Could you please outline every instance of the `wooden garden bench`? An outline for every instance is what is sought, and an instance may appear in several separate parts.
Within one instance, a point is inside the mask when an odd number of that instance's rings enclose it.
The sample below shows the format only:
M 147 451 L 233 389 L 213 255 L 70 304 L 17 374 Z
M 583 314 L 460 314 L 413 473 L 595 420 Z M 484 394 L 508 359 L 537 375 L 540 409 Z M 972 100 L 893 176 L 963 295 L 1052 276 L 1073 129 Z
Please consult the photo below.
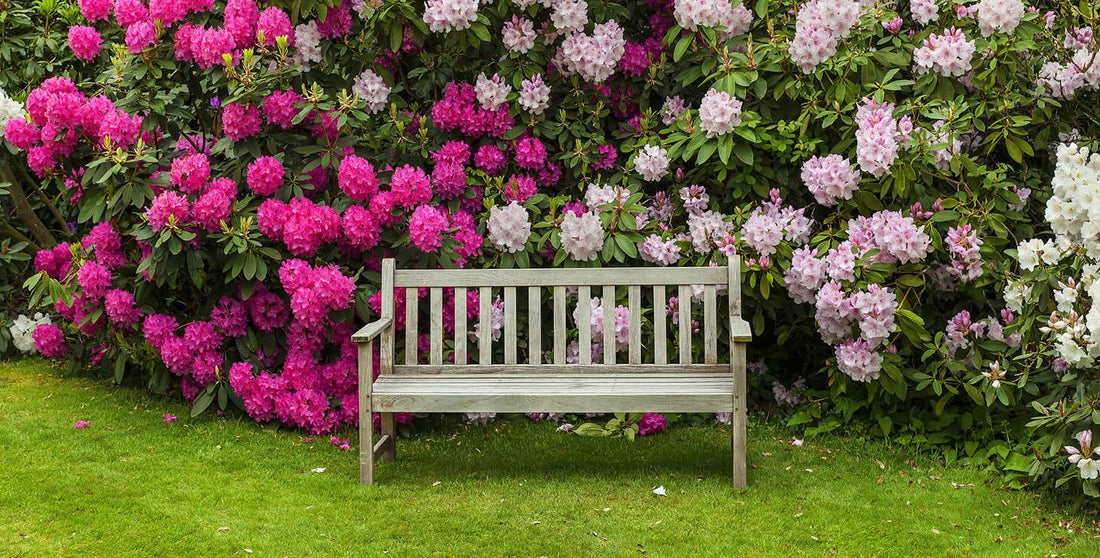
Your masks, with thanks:
M 528 412 L 640 412 L 731 413 L 733 486 L 746 486 L 746 344 L 751 338 L 750 326 L 741 318 L 740 261 L 735 257 L 729 267 L 660 268 L 397 270 L 393 259 L 383 260 L 381 283 L 383 305 L 380 318 L 355 333 L 352 338 L 358 345 L 360 432 L 360 483 L 372 485 L 375 460 L 393 461 L 396 448 L 395 412 Z M 573 307 L 577 309 L 577 323 L 590 324 L 593 287 L 606 303 L 608 319 L 603 320 L 603 339 L 613 339 L 615 293 L 624 293 L 630 312 L 627 362 L 618 362 L 614 342 L 603 344 L 602 363 L 592 363 L 592 327 L 573 327 L 579 346 L 579 364 L 565 363 Z M 690 308 L 693 288 L 702 289 L 702 363 L 692 363 L 692 319 L 679 319 L 677 336 L 668 336 L 667 296 L 677 295 L 681 311 Z M 467 289 L 478 289 L 480 310 L 476 331 L 491 332 L 491 300 L 503 294 L 504 323 L 501 338 L 494 344 L 489 334 L 476 344 L 476 353 L 467 354 Z M 429 294 L 429 354 L 421 355 L 418 346 L 419 320 L 418 290 L 426 288 Z M 395 327 L 394 290 L 405 289 L 404 363 L 396 362 L 398 333 Z M 454 289 L 454 340 L 444 339 L 443 289 Z M 552 328 L 548 339 L 543 339 L 543 299 L 547 292 L 552 293 Z M 719 363 L 719 329 L 728 333 L 728 363 Z M 380 341 L 380 376 L 372 383 L 374 343 Z M 728 315 L 719 322 L 719 287 L 726 288 Z M 382 413 L 381 437 L 376 443 L 371 412 Z M 678 362 L 670 363 L 665 350 L 674 342 L 678 349 Z M 643 313 L 647 314 L 650 336 L 643 340 Z M 525 337 L 516 317 L 527 314 Z M 549 341 L 550 355 L 543 356 L 543 341 Z

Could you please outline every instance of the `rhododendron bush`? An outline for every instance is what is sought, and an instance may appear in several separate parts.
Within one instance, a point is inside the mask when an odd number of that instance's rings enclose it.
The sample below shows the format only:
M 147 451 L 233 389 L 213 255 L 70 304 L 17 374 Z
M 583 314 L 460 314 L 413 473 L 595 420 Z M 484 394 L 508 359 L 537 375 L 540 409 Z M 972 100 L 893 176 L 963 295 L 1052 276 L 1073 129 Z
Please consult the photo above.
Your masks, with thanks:
M 33 7 L 1 3 L 0 89 L 6 154 L 4 179 L 20 188 L 5 204 L 20 219 L 7 235 L 35 258 L 23 299 L 9 297 L 10 313 L 52 310 L 52 319 L 25 318 L 11 334 L 23 348 L 97 369 L 119 381 L 138 377 L 158 391 L 180 391 L 200 410 L 238 405 L 253 419 L 323 433 L 357 423 L 354 327 L 378 316 L 380 258 L 394 256 L 401 267 L 656 266 L 721 265 L 736 253 L 742 257 L 746 313 L 755 333 L 750 381 L 758 403 L 798 407 L 790 421 L 813 432 L 864 427 L 906 444 L 941 444 L 949 458 L 989 460 L 1027 482 L 1052 481 L 1095 495 L 1098 456 L 1090 438 L 1099 423 L 1095 295 L 1098 227 L 1095 222 L 1100 74 L 1095 7 L 1071 2 L 888 0 L 758 0 L 657 0 L 609 2 L 578 0 L 226 0 L 44 0 Z M 594 361 L 602 356 L 604 318 L 624 332 L 631 316 L 620 300 L 592 300 L 592 332 Z M 647 434 L 691 418 L 636 414 L 612 419 L 615 431 Z M 492 331 L 471 334 L 500 336 L 504 302 L 493 299 Z M 673 298 L 666 311 L 673 321 L 698 319 Z M 444 327 L 453 333 L 454 293 L 444 293 Z M 397 298 L 396 328 L 405 328 L 403 292 Z M 469 292 L 468 319 L 477 318 L 477 293 Z

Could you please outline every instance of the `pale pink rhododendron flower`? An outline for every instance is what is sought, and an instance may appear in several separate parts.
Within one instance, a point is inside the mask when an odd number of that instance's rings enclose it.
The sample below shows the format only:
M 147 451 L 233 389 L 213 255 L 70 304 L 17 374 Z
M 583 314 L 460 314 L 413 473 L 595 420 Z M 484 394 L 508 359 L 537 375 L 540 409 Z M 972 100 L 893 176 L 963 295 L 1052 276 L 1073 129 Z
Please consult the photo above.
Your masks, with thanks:
M 862 7 L 857 0 L 811 0 L 800 7 L 796 21 L 795 36 L 790 45 L 790 54 L 792 61 L 806 73 L 812 73 L 817 66 L 835 54 L 838 42 L 848 37 L 853 27 L 858 24 Z
M 640 149 L 636 155 L 634 161 L 635 168 L 644 180 L 652 182 L 661 180 L 668 172 L 670 162 L 666 149 L 658 145 L 648 144 Z
M 514 201 L 504 206 L 495 206 L 491 208 L 487 225 L 489 233 L 488 238 L 497 248 L 505 252 L 514 253 L 523 250 L 531 233 L 531 225 L 527 211 L 519 202 Z
M 1012 34 L 1021 21 L 1025 13 L 1024 3 L 1020 0 L 981 0 L 976 6 L 979 29 L 984 37 L 988 37 L 996 32 Z
M 569 256 L 578 261 L 591 261 L 596 259 L 603 247 L 604 239 L 604 232 L 601 220 L 595 213 L 590 212 L 579 215 L 572 212 L 566 212 L 562 219 L 560 227 L 560 235 L 562 248 Z
M 842 200 L 849 200 L 859 187 L 860 175 L 848 159 L 836 154 L 823 157 L 813 156 L 802 165 L 801 178 L 818 203 L 828 206 L 833 206 Z
M 1096 447 L 1092 447 L 1092 434 L 1091 430 L 1084 430 L 1074 435 L 1078 442 L 1078 446 L 1065 446 L 1064 448 L 1069 455 L 1068 458 L 1069 463 L 1078 467 L 1080 475 L 1082 479 L 1090 480 L 1097 479 L 1100 475 L 1100 446 Z M 1093 455 L 1099 456 L 1095 459 Z
M 423 19 L 433 33 L 447 32 L 468 29 L 473 21 L 477 20 L 477 12 L 479 5 L 479 0 L 428 0 L 425 4 Z
M 913 51 L 914 66 L 917 72 L 922 74 L 930 71 L 934 71 L 945 77 L 958 77 L 963 76 L 971 71 L 971 62 L 976 48 L 974 40 L 968 40 L 962 30 L 952 27 L 939 34 L 933 33 L 924 41 L 923 45 Z
M 708 138 L 731 133 L 742 121 L 742 102 L 723 91 L 711 89 L 704 95 L 699 109 L 700 125 Z

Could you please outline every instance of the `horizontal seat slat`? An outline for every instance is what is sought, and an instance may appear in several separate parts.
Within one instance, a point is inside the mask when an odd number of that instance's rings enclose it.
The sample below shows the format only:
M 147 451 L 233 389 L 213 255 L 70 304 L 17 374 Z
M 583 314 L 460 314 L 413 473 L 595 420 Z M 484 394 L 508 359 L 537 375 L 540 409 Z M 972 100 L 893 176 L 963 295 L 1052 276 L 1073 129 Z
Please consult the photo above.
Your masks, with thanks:
M 624 412 L 639 411 L 664 412 L 730 412 L 732 408 L 733 378 L 729 374 L 599 375 L 564 375 L 556 376 L 529 374 L 498 378 L 473 375 L 445 376 L 430 378 L 407 376 L 384 376 L 374 383 L 373 395 L 375 409 L 385 412 Z
M 418 375 L 433 376 L 459 374 L 471 374 L 498 375 L 509 377 L 519 374 L 607 374 L 614 373 L 618 375 L 629 374 L 649 374 L 672 373 L 681 378 L 694 373 L 723 373 L 729 375 L 730 364 L 692 364 L 688 365 L 670 364 L 657 365 L 653 364 L 592 364 L 588 365 L 570 364 L 533 364 L 498 365 L 397 365 L 393 367 L 393 375 L 407 376 Z
M 687 267 L 683 268 L 586 268 L 564 269 L 531 269 L 395 270 L 394 287 L 543 287 L 597 285 L 712 285 L 725 284 L 728 280 L 726 269 L 718 267 Z

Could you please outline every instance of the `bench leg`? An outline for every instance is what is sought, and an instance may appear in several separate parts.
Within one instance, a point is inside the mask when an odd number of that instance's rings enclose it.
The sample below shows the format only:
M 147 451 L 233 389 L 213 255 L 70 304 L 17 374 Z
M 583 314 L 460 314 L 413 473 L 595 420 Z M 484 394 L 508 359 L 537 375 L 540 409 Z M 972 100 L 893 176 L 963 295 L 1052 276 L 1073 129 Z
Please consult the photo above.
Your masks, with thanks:
M 390 462 L 394 460 L 396 456 L 396 441 L 397 437 L 395 417 L 394 413 L 381 413 L 381 434 L 388 437 L 382 456 L 382 462 Z
M 358 389 L 359 419 L 359 441 L 360 481 L 362 485 L 373 485 L 374 455 L 374 435 L 372 407 L 372 382 L 373 374 L 372 357 L 374 341 L 372 340 L 366 343 L 359 344 L 358 351 L 359 384 Z
M 747 487 L 747 416 L 746 393 L 746 343 L 738 342 L 734 345 L 732 368 L 734 379 L 733 408 L 731 415 L 732 432 L 731 436 L 732 466 L 733 471 L 732 480 L 734 489 Z

